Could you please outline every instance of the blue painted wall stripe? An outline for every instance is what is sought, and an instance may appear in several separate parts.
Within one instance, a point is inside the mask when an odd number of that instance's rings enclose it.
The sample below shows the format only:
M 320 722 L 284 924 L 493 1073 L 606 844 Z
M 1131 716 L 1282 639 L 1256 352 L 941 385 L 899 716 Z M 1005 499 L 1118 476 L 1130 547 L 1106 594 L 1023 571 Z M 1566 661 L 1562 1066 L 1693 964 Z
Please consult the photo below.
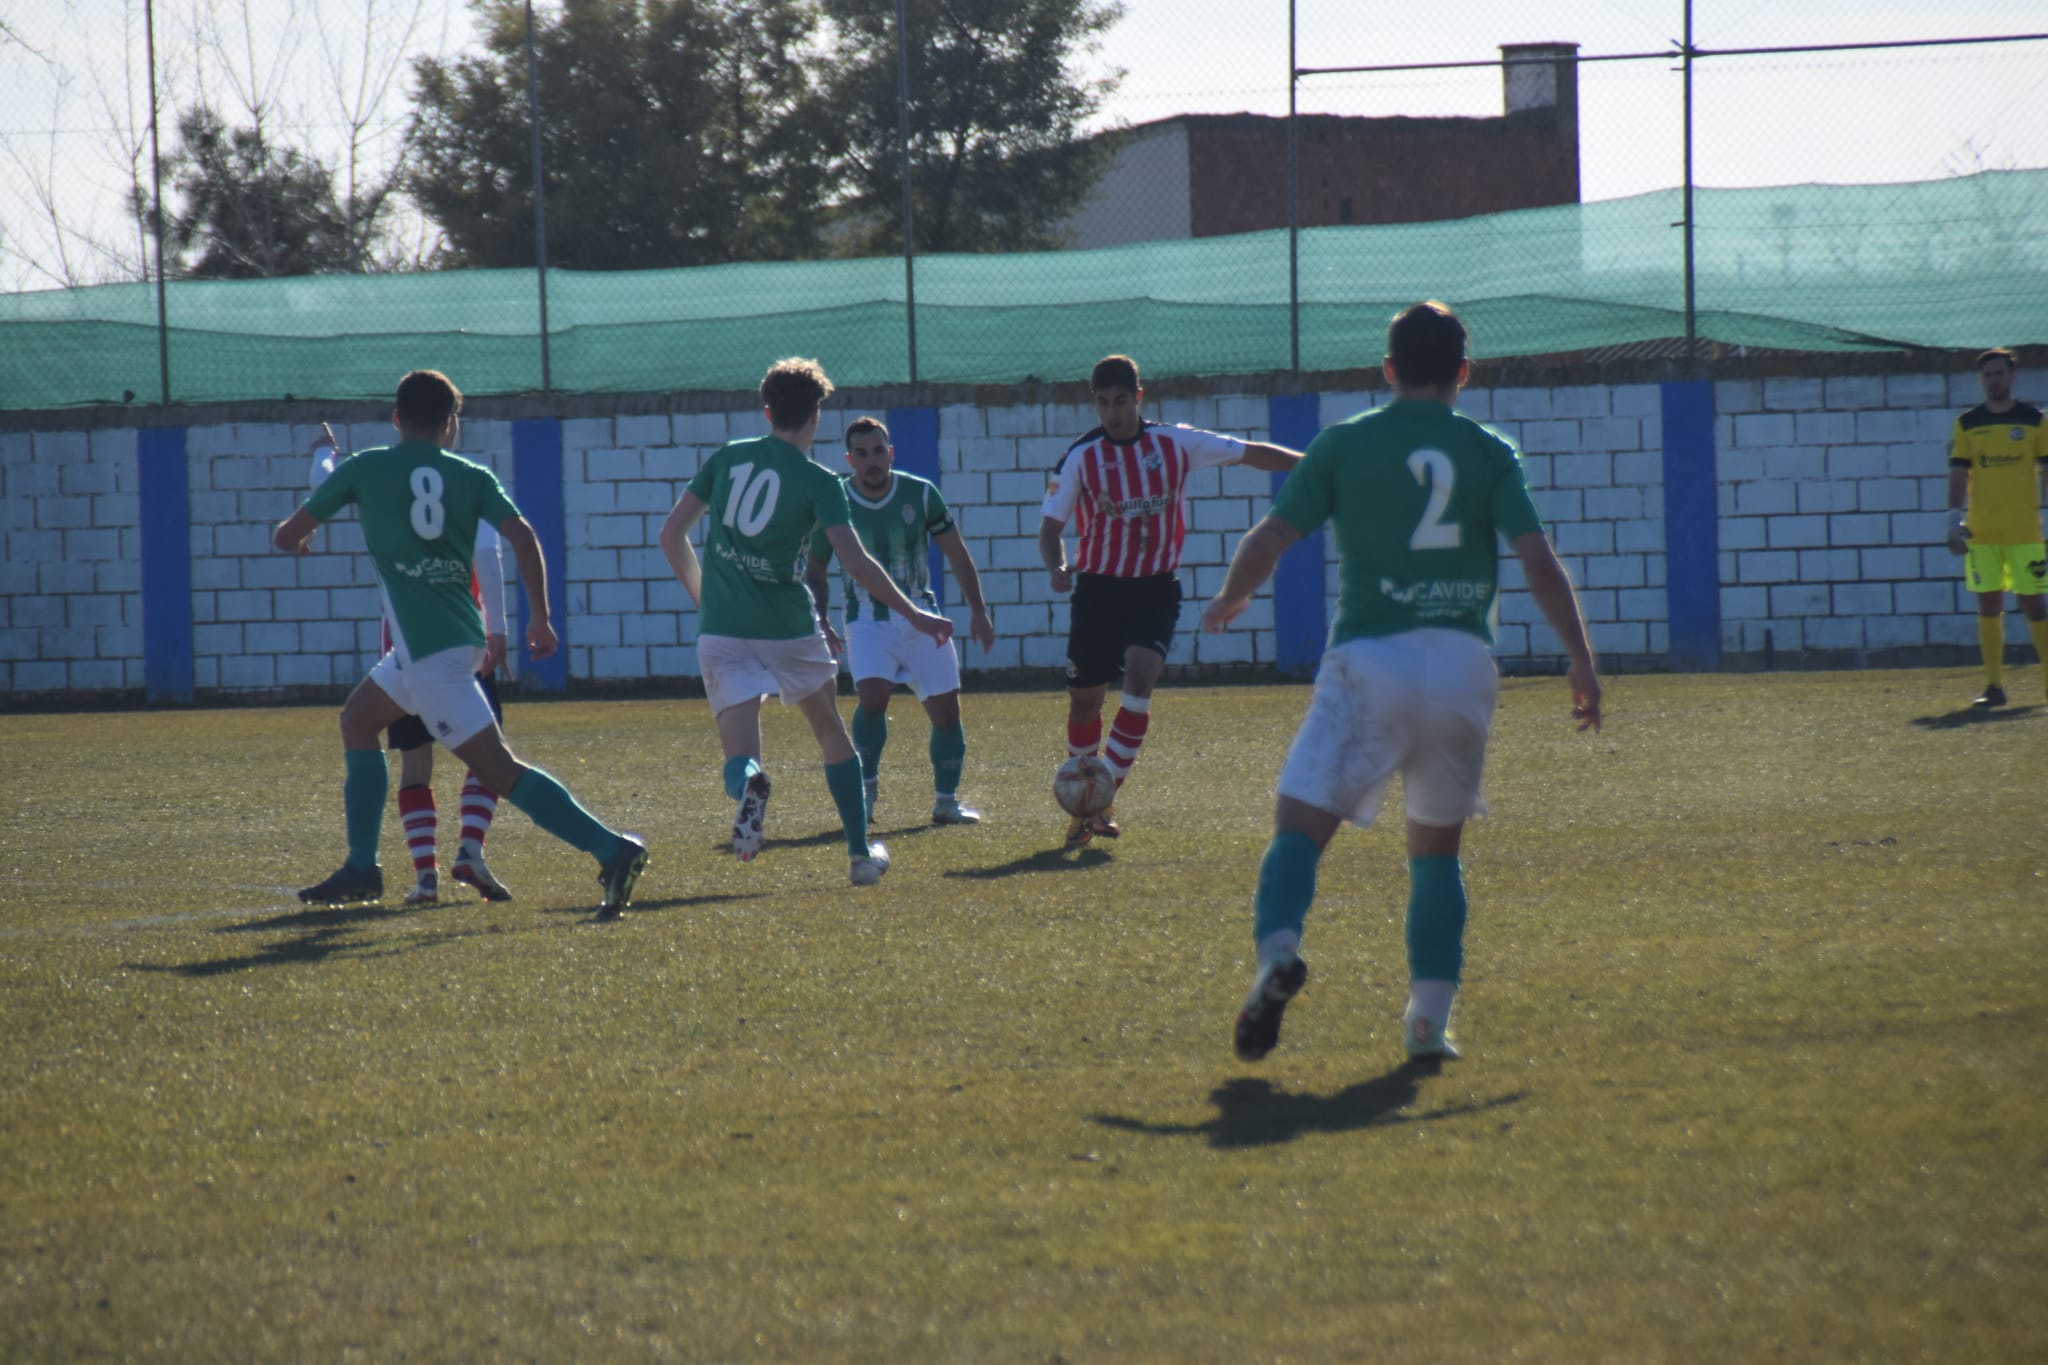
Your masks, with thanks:
M 565 690 L 572 625 L 568 619 L 564 580 L 566 545 L 562 428 L 558 418 L 515 420 L 512 424 L 513 477 L 516 502 L 526 520 L 534 527 L 545 558 L 551 621 L 559 640 L 559 650 L 548 659 L 536 661 L 528 656 L 522 636 L 529 609 L 526 584 L 520 583 L 521 639 L 514 642 L 520 653 L 522 682 L 539 690 Z
M 1709 671 L 1719 667 L 1721 626 L 1718 535 L 1717 455 L 1714 432 L 1714 392 L 1710 381 L 1677 381 L 1662 383 L 1663 475 L 1670 661 L 1675 669 Z
M 194 666 L 189 479 L 185 427 L 141 428 L 137 439 L 145 690 L 148 701 L 191 702 L 194 697 Z
M 888 409 L 883 419 L 889 428 L 895 466 L 905 472 L 930 480 L 944 489 L 940 478 L 938 410 L 931 407 L 899 407 Z M 945 579 L 943 554 L 934 545 L 930 551 L 929 572 L 934 594 L 942 611 L 947 603 L 949 585 Z M 813 456 L 837 473 L 848 472 L 843 456 L 845 447 L 842 440 L 832 449 L 813 452 Z
M 1325 589 L 1325 535 L 1320 529 L 1289 550 L 1280 560 L 1274 575 L 1277 665 L 1283 670 L 1303 674 L 1312 673 L 1319 662 L 1327 637 Z M 1321 429 L 1320 395 L 1312 393 L 1270 395 L 1269 399 L 1269 427 L 1272 443 L 1298 450 L 1305 448 Z M 1272 490 L 1276 495 L 1287 476 L 1277 473 L 1272 476 Z

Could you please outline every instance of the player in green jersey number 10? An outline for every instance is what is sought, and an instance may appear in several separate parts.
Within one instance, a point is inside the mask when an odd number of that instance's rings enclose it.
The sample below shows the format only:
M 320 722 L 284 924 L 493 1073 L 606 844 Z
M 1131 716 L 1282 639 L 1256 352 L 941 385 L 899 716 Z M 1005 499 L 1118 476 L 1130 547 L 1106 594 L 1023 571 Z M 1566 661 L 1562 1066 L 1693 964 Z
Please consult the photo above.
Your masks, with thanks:
M 806 542 L 819 527 L 855 582 L 920 632 L 945 646 L 953 631 L 951 620 L 918 608 L 864 550 L 850 527 L 847 498 L 840 479 L 807 457 L 831 383 L 815 361 L 790 357 L 772 366 L 760 386 L 770 434 L 729 442 L 703 464 L 660 529 L 659 543 L 678 580 L 699 608 L 698 662 L 725 756 L 724 787 L 737 804 L 732 849 L 745 862 L 761 851 L 770 781 L 761 763 L 760 703 L 771 692 L 803 713 L 822 752 L 827 785 L 843 823 L 853 885 L 873 885 L 889 868 L 887 848 L 868 840 L 862 766 L 835 704 L 837 668 L 799 573 Z M 687 536 L 700 519 L 707 520 L 702 564 Z

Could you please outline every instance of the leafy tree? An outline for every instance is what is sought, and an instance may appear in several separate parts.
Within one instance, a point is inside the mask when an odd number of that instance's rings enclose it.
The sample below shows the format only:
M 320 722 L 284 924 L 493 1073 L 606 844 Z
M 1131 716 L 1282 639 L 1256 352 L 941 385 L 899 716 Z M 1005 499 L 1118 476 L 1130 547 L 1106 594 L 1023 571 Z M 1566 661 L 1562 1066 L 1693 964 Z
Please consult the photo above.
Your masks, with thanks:
M 816 207 L 831 185 L 839 141 L 816 83 L 818 14 L 810 0 L 567 0 L 560 14 L 535 17 L 550 265 L 587 269 L 648 268 L 795 257 L 813 253 L 821 224 Z M 518 0 L 479 0 L 485 53 L 453 62 L 417 61 L 416 160 L 407 181 L 409 192 L 446 236 L 451 265 L 530 266 L 534 255 L 524 7 Z
M 1080 137 L 1083 126 L 1117 85 L 1121 71 L 1093 80 L 1079 80 L 1069 66 L 1123 15 L 1116 0 L 908 0 L 909 134 L 916 245 L 925 251 L 1000 251 L 1058 246 L 1057 225 L 1078 206 L 1103 168 L 1103 148 Z M 850 246 L 859 253 L 901 251 L 902 239 L 895 0 L 822 0 L 843 41 L 834 73 L 835 109 L 850 142 Z
M 181 261 L 180 273 L 190 278 L 240 279 L 358 271 L 362 268 L 362 245 L 350 231 L 350 216 L 336 200 L 330 171 L 295 148 L 276 146 L 260 125 L 231 128 L 203 103 L 187 109 L 178 120 L 180 144 L 170 161 L 183 208 L 166 218 L 167 245 Z

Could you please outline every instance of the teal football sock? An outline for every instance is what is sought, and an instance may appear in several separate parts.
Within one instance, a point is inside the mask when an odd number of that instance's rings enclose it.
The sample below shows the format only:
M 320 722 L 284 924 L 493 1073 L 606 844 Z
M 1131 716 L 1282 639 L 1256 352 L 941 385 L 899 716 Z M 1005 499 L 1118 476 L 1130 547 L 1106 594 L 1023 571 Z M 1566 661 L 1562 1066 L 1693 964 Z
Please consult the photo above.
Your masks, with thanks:
M 857 858 L 868 856 L 867 821 L 864 794 L 864 776 L 859 754 L 839 763 L 826 765 L 824 770 L 829 790 L 842 820 L 850 855 Z
M 957 724 L 949 728 L 932 727 L 929 750 L 934 777 L 934 789 L 940 795 L 951 795 L 957 792 L 963 767 L 966 745 L 963 726 Z
M 1298 831 L 1284 830 L 1276 833 L 1262 860 L 1257 887 L 1254 935 L 1255 944 L 1264 943 L 1269 936 L 1283 930 L 1291 932 L 1298 938 L 1315 893 L 1321 849 L 1308 834 Z
M 514 805 L 525 813 L 543 830 L 602 861 L 609 859 L 619 848 L 620 836 L 590 814 L 559 781 L 538 767 L 529 767 L 507 795 Z
M 367 870 L 378 866 L 382 821 L 388 792 L 389 774 L 386 756 L 382 749 L 346 750 L 344 796 L 345 824 L 348 849 L 347 861 L 350 866 Z
M 1459 982 L 1462 963 L 1462 937 L 1467 916 L 1467 903 L 1459 858 L 1451 854 L 1410 858 L 1411 890 L 1406 923 L 1406 939 L 1411 979 Z
M 761 764 L 753 757 L 744 755 L 728 759 L 724 765 L 723 774 L 724 787 L 730 799 L 737 801 L 742 797 L 746 785 L 753 775 L 761 771 Z
M 865 778 L 872 779 L 877 776 L 882 752 L 888 737 L 888 715 L 886 711 L 871 712 L 864 706 L 855 706 L 850 731 L 852 740 L 862 764 Z

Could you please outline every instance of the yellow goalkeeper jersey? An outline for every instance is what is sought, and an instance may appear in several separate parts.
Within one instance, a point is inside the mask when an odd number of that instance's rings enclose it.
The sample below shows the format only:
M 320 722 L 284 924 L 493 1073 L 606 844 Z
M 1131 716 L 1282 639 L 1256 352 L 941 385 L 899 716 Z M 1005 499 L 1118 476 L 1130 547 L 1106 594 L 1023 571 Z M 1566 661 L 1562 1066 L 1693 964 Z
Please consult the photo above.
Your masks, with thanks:
M 2039 466 L 2048 460 L 2048 427 L 2039 408 L 2018 401 L 2007 412 L 1994 414 L 1981 404 L 1959 417 L 1955 423 L 1949 457 L 1950 466 L 1969 469 L 1966 521 L 1974 545 L 2027 545 L 2043 541 Z

